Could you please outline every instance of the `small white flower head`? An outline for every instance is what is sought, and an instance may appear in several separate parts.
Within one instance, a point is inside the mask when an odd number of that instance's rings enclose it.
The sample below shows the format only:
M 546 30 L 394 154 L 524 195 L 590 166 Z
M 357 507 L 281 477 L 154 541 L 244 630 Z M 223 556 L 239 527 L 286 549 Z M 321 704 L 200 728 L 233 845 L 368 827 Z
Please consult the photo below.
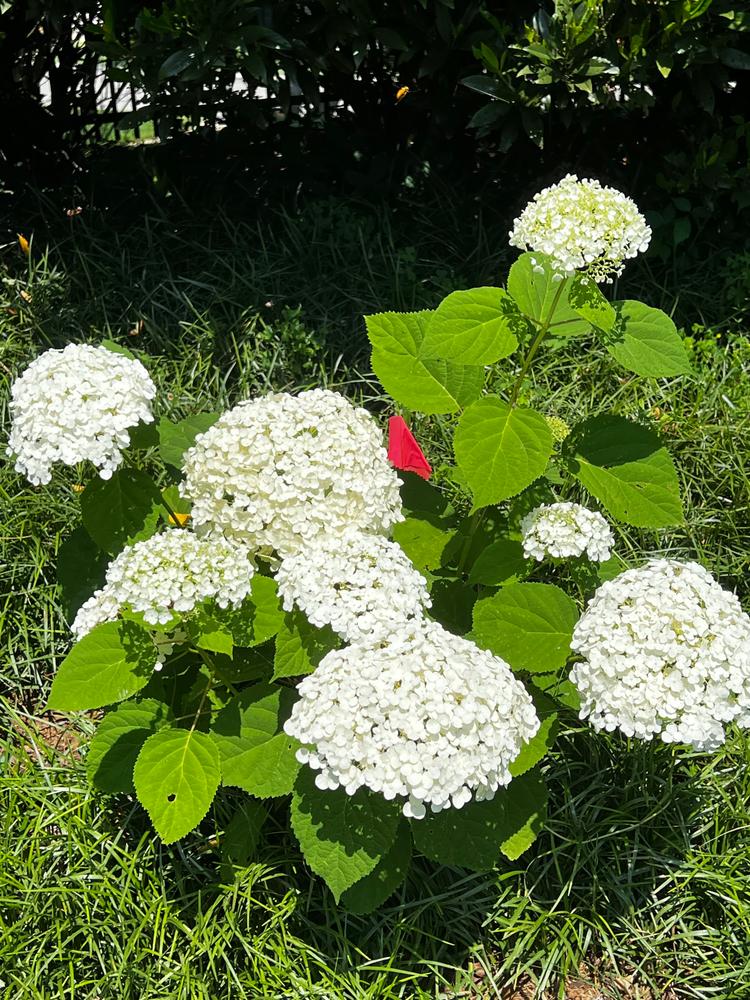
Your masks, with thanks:
M 279 591 L 285 610 L 290 611 L 296 604 L 312 624 L 321 627 L 329 624 L 336 633 L 351 642 L 379 642 L 411 618 L 419 618 L 430 604 L 426 581 L 416 570 L 400 546 L 386 538 L 348 529 L 341 533 L 318 535 L 302 550 L 283 559 L 276 575 Z
M 383 645 L 353 645 L 327 654 L 314 673 L 304 678 L 299 686 L 300 698 L 283 728 L 303 744 L 297 758 L 318 772 L 315 784 L 322 789 L 344 788 L 351 796 L 363 785 L 389 799 L 401 798 L 404 815 L 418 819 L 424 817 L 428 804 L 434 813 L 450 807 L 460 808 L 472 799 L 489 799 L 512 779 L 509 768 L 524 744 L 538 732 L 539 721 L 528 693 L 504 661 L 467 640 L 446 632 L 438 623 L 425 620 L 408 622 Z
M 101 478 L 109 479 L 122 460 L 122 450 L 130 444 L 129 427 L 153 421 L 151 405 L 157 390 L 141 362 L 99 347 L 71 344 L 60 350 L 49 350 L 38 357 L 13 384 L 9 406 L 12 422 L 7 453 L 15 458 L 15 468 L 34 485 L 47 484 L 51 478 L 51 468 L 57 461 L 69 466 L 89 460 L 98 468 Z
M 79 638 L 101 622 L 114 619 L 123 607 L 142 614 L 145 621 L 152 625 L 168 625 L 174 614 L 187 613 L 206 598 L 214 598 L 220 607 L 240 604 L 250 592 L 254 567 L 249 550 L 221 538 L 201 539 L 187 530 L 173 529 L 126 547 L 107 568 L 105 586 L 94 594 L 80 609 L 71 628 Z
M 296 395 L 278 393 L 242 403 L 225 413 L 209 430 L 200 435 L 185 457 L 185 478 L 180 491 L 192 501 L 192 521 L 199 531 L 217 530 L 256 549 L 274 549 L 280 556 L 296 552 L 322 531 L 337 532 L 349 526 L 374 533 L 385 533 L 402 518 L 398 476 L 389 463 L 378 426 L 366 410 L 354 406 L 339 394 L 325 390 L 311 390 Z
M 571 502 L 563 502 L 539 506 L 526 515 L 521 523 L 524 554 L 541 562 L 547 556 L 558 558 L 578 557 L 585 553 L 591 561 L 604 561 L 609 558 L 614 539 L 609 524 L 600 513 Z
M 742 609 L 736 595 L 724 590 L 699 564 L 657 558 L 642 567 L 627 571 L 600 586 L 574 630 L 572 649 L 585 659 L 574 665 L 570 677 L 582 696 L 581 718 L 588 717 L 595 728 L 611 731 L 619 728 L 627 736 L 650 739 L 658 735 L 665 742 L 692 744 L 696 749 L 711 750 L 724 742 L 726 725 L 731 722 L 746 727 L 750 724 L 750 618 Z
M 71 625 L 71 630 L 77 639 L 81 638 L 97 626 L 117 618 L 120 608 L 120 604 L 110 588 L 105 585 L 102 589 L 98 589 L 79 609 Z
M 558 274 L 567 277 L 580 270 L 596 281 L 612 281 L 612 275 L 621 275 L 626 260 L 647 249 L 651 238 L 651 230 L 632 199 L 613 188 L 603 187 L 597 180 L 578 180 L 577 176 L 568 174 L 559 183 L 539 191 L 515 221 L 509 236 L 512 246 L 549 255 Z

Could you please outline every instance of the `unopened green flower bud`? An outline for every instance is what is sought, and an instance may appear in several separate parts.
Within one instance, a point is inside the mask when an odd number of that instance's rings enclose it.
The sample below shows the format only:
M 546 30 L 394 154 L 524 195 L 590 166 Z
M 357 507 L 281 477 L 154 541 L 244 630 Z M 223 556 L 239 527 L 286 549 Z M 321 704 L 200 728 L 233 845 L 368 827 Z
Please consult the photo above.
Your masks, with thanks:
M 568 424 L 563 420 L 556 416 L 544 416 L 549 427 L 555 442 L 559 443 L 565 440 L 569 435 L 571 430 Z

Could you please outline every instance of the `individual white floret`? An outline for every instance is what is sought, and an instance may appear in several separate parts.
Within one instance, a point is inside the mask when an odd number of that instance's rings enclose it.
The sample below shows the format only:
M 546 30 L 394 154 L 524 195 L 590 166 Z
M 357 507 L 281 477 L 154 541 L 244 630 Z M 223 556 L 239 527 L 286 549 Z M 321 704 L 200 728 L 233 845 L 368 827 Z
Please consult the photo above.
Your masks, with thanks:
M 571 502 L 563 502 L 539 506 L 526 515 L 521 523 L 524 554 L 541 562 L 547 556 L 562 558 L 578 557 L 585 553 L 591 561 L 604 561 L 608 559 L 614 542 L 614 537 L 607 521 L 600 513 Z
M 582 696 L 581 718 L 589 718 L 595 729 L 620 730 L 626 735 L 646 739 L 659 735 L 664 742 L 690 743 L 697 749 L 710 750 L 724 742 L 726 725 L 731 722 L 746 728 L 750 723 L 750 620 L 734 594 L 724 590 L 699 564 L 657 559 L 606 582 L 597 591 L 575 629 L 571 648 L 584 658 L 572 668 L 570 678 Z
M 330 625 L 336 633 L 351 642 L 379 642 L 409 619 L 421 616 L 430 603 L 426 582 L 399 546 L 385 538 L 350 529 L 338 534 L 322 534 L 311 541 L 304 549 L 283 559 L 276 575 L 279 591 L 285 610 L 290 611 L 295 605 L 303 611 L 310 622 L 319 627 Z
M 256 549 L 267 548 L 284 555 L 297 551 L 322 531 L 338 532 L 349 526 L 374 533 L 387 533 L 394 523 L 402 519 L 398 477 L 388 461 L 380 430 L 371 416 L 335 392 L 314 389 L 296 396 L 280 393 L 241 403 L 224 414 L 209 430 L 200 435 L 185 457 L 185 479 L 180 492 L 192 501 L 193 523 L 199 531 L 217 530 Z
M 109 479 L 122 461 L 122 450 L 130 444 L 129 427 L 154 421 L 150 405 L 157 391 L 146 370 L 140 362 L 100 347 L 70 344 L 61 350 L 50 350 L 39 356 L 12 385 L 9 407 L 12 421 L 7 453 L 15 457 L 15 468 L 35 485 L 45 484 L 51 480 L 51 468 L 56 461 L 69 466 L 89 460 L 98 468 L 101 478 Z
M 612 281 L 612 275 L 621 275 L 626 260 L 647 249 L 651 238 L 651 230 L 633 201 L 621 192 L 590 179 L 578 180 L 577 175 L 567 175 L 559 183 L 544 189 L 535 196 L 516 220 L 509 235 L 512 246 L 549 255 L 558 274 L 567 277 L 578 271 L 584 272 L 596 281 Z
M 142 614 L 145 621 L 153 625 L 168 624 L 174 614 L 187 613 L 205 599 L 214 598 L 220 607 L 240 604 L 250 592 L 254 566 L 249 551 L 244 547 L 221 538 L 202 539 L 185 530 L 173 529 L 126 547 L 107 568 L 105 586 L 83 605 L 71 627 L 79 638 L 102 621 L 113 620 L 123 606 Z
M 303 744 L 297 757 L 318 772 L 315 783 L 322 789 L 344 788 L 348 795 L 365 786 L 389 799 L 401 799 L 404 815 L 422 819 L 428 805 L 435 812 L 451 807 L 459 808 L 472 799 L 489 799 L 512 779 L 509 768 L 524 744 L 536 734 L 540 724 L 528 693 L 504 661 L 467 640 L 448 633 L 437 623 L 424 620 L 405 623 L 384 645 L 355 645 L 327 654 L 314 672 L 299 684 L 300 698 L 283 728 Z

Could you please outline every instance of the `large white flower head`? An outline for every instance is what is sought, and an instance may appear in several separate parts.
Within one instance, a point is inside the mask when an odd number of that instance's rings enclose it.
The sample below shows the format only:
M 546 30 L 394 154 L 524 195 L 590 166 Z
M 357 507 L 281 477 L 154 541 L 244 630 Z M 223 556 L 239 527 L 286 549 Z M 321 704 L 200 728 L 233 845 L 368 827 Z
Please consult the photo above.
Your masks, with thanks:
M 303 549 L 283 559 L 276 575 L 279 590 L 285 610 L 290 611 L 295 605 L 303 611 L 310 622 L 319 627 L 328 625 L 349 642 L 379 642 L 411 618 L 421 617 L 430 602 L 426 583 L 399 545 L 385 538 L 349 529 L 341 533 L 318 535 Z
M 525 743 L 538 731 L 539 721 L 528 693 L 503 660 L 444 630 L 439 624 L 425 620 L 407 623 L 382 646 L 353 645 L 326 655 L 314 673 L 304 678 L 299 686 L 300 698 L 283 728 L 303 744 L 297 757 L 316 771 L 316 784 L 322 789 L 343 788 L 352 795 L 363 785 L 389 799 L 404 797 L 403 814 L 422 819 L 428 804 L 434 812 L 450 807 L 459 808 L 472 799 L 488 799 L 511 780 L 509 767 Z
M 122 461 L 122 450 L 130 444 L 129 429 L 141 422 L 153 422 L 151 403 L 156 393 L 155 386 L 141 362 L 99 347 L 71 344 L 60 350 L 50 350 L 37 357 L 13 384 L 9 406 L 12 422 L 7 452 L 15 458 L 15 468 L 35 485 L 48 483 L 51 478 L 51 466 L 58 461 L 69 466 L 89 460 L 98 468 L 100 477 L 107 480 Z
M 116 557 L 106 571 L 105 586 L 82 606 L 71 628 L 79 638 L 98 624 L 113 619 L 123 607 L 142 614 L 145 621 L 153 625 L 167 625 L 175 614 L 187 613 L 206 598 L 214 598 L 220 607 L 239 604 L 250 592 L 254 567 L 250 553 L 246 548 L 220 538 L 202 539 L 185 530 L 173 529 L 128 546 Z
M 603 561 L 609 558 L 614 539 L 609 524 L 600 513 L 571 502 L 563 502 L 539 506 L 526 515 L 521 523 L 524 554 L 541 562 L 547 556 L 562 558 L 578 557 L 585 553 L 591 561 Z
M 576 175 L 568 174 L 559 183 L 538 192 L 515 221 L 509 236 L 512 246 L 549 255 L 557 272 L 563 276 L 570 276 L 576 271 L 584 272 L 596 281 L 612 281 L 612 275 L 621 275 L 626 260 L 647 249 L 651 239 L 651 230 L 631 199 L 614 188 L 602 186 L 598 181 L 589 179 L 579 180 Z
M 574 630 L 572 649 L 585 658 L 574 666 L 570 677 L 582 696 L 581 718 L 589 717 L 595 728 L 611 731 L 618 728 L 626 735 L 646 739 L 659 735 L 664 742 L 686 743 L 707 751 L 723 743 L 725 725 L 733 721 L 742 726 L 750 725 L 750 620 L 734 594 L 725 591 L 700 564 L 657 559 L 640 568 L 629 570 L 600 586 Z
M 191 499 L 193 523 L 199 531 L 216 529 L 257 549 L 270 548 L 283 555 L 297 551 L 322 531 L 336 532 L 350 526 L 375 533 L 385 533 L 402 517 L 398 477 L 389 463 L 378 426 L 366 410 L 354 406 L 341 395 L 327 390 L 310 390 L 295 396 L 281 392 L 242 403 L 225 413 L 209 430 L 200 435 L 185 457 L 185 478 L 180 491 Z

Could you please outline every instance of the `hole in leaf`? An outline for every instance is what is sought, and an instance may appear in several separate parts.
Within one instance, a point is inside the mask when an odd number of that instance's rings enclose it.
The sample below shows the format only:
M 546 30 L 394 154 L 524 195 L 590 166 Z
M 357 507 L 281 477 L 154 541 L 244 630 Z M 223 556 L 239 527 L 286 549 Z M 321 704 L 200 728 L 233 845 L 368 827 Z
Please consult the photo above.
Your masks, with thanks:
M 176 800 L 176 795 L 173 793 L 167 796 L 167 799 L 170 803 Z

